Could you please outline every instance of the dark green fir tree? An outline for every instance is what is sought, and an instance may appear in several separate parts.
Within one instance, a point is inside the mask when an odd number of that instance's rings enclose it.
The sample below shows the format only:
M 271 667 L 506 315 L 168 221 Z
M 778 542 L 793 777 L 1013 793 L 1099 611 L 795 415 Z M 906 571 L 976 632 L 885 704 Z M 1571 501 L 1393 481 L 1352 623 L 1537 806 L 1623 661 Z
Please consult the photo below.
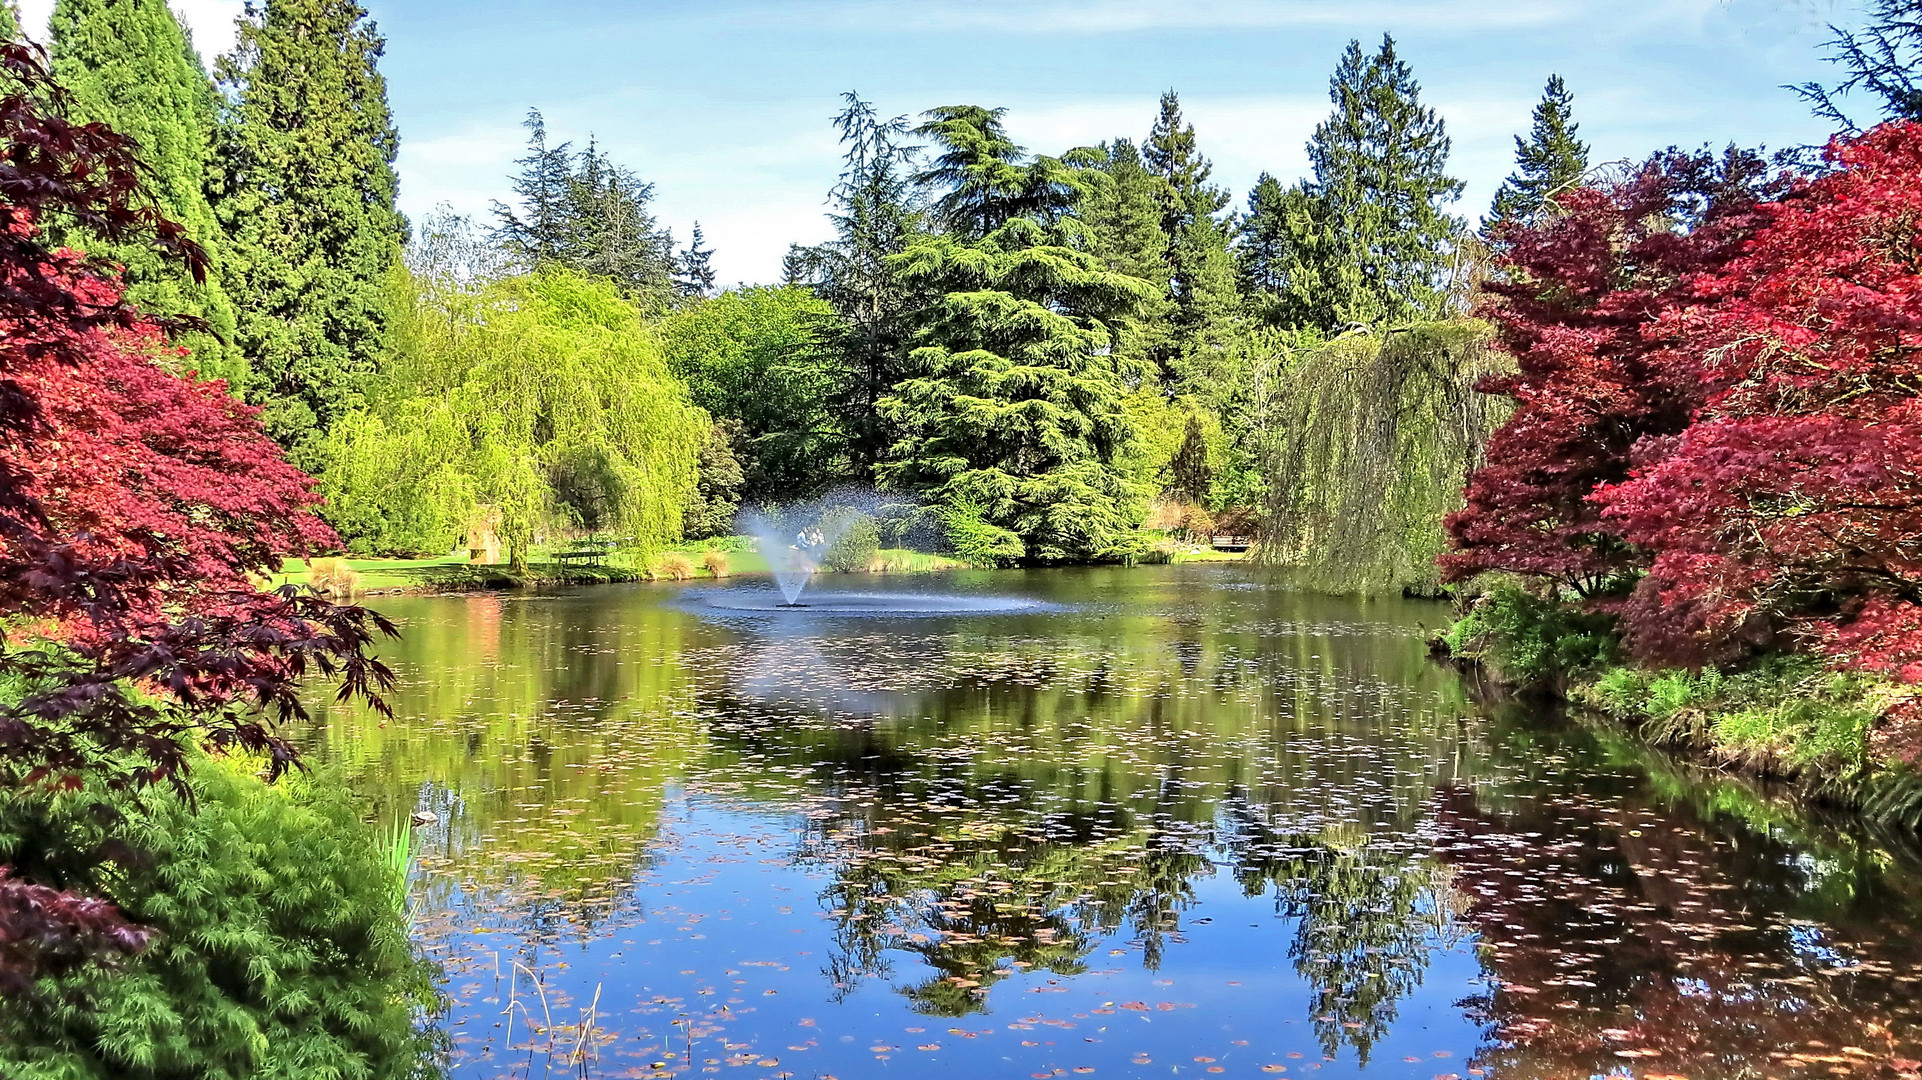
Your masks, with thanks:
M 528 149 L 511 181 L 519 205 L 494 204 L 495 238 L 511 261 L 526 271 L 552 262 L 615 283 L 625 296 L 653 312 L 664 308 L 675 291 L 677 264 L 670 234 L 658 228 L 649 208 L 655 188 L 618 164 L 592 141 L 584 151 L 576 153 L 569 143 L 550 144 L 543 115 L 531 108 L 524 123 L 529 133 Z
M 1164 257 L 1171 304 L 1171 335 L 1160 359 L 1164 377 L 1177 378 L 1197 353 L 1216 343 L 1221 325 L 1233 313 L 1237 303 L 1234 268 L 1227 227 L 1216 216 L 1231 201 L 1228 191 L 1208 183 L 1213 166 L 1198 150 L 1195 130 L 1182 113 L 1178 96 L 1172 88 L 1161 96 L 1157 118 L 1142 149 L 1143 166 L 1162 181 L 1162 229 L 1168 246 Z
M 1314 177 L 1304 192 L 1313 198 L 1313 234 L 1290 256 L 1285 322 L 1327 330 L 1350 324 L 1397 324 L 1441 313 L 1446 303 L 1446 272 L 1461 222 L 1443 208 L 1459 197 L 1463 184 L 1445 172 L 1451 143 L 1440 117 L 1420 100 L 1420 89 L 1408 64 L 1397 56 L 1392 37 L 1386 37 L 1372 56 L 1351 40 L 1329 85 L 1335 112 L 1317 128 L 1308 146 Z
M 168 218 L 184 225 L 218 267 L 223 255 L 224 241 L 206 194 L 216 111 L 216 92 L 186 34 L 164 0 L 56 0 L 50 19 L 51 59 L 54 74 L 70 93 L 78 116 L 103 122 L 139 143 L 156 206 Z M 246 366 L 236 342 L 237 313 L 217 274 L 202 284 L 143 244 L 103 244 L 83 235 L 66 238 L 73 245 L 122 265 L 130 299 L 150 312 L 203 319 L 213 333 L 187 333 L 178 340 L 193 351 L 188 365 L 208 377 L 227 378 L 237 391 L 245 388 Z
M 1588 146 L 1577 137 L 1577 126 L 1572 119 L 1571 97 L 1560 75 L 1550 75 L 1541 101 L 1535 108 L 1529 138 L 1516 137 L 1516 169 L 1499 188 L 1493 200 L 1490 221 L 1526 220 L 1539 212 L 1551 197 L 1578 184 L 1588 167 Z
M 712 249 L 705 246 L 705 237 L 697 220 L 693 225 L 689 243 L 677 256 L 676 292 L 684 298 L 701 298 L 713 294 L 716 283 L 716 275 L 711 264 Z
M 377 64 L 384 42 L 355 0 L 250 0 L 239 23 L 235 51 L 219 61 L 216 74 L 227 93 L 219 149 L 222 168 L 215 207 L 227 237 L 222 277 L 240 309 L 238 339 L 255 370 L 249 396 L 262 404 L 266 428 L 304 468 L 318 467 L 319 441 L 331 424 L 360 403 L 363 387 L 389 344 L 389 275 L 399 263 L 406 223 L 395 207 L 397 138 Z
M 905 374 L 912 327 L 911 313 L 922 303 L 923 289 L 909 284 L 897 268 L 896 258 L 924 233 L 928 215 L 915 179 L 919 148 L 912 142 L 907 116 L 884 117 L 852 91 L 844 94 L 845 109 L 833 120 L 844 148 L 843 169 L 829 199 L 835 238 L 818 246 L 793 248 L 788 259 L 790 279 L 808 285 L 834 309 L 834 318 L 820 334 L 826 352 L 842 358 L 832 405 L 843 426 L 850 472 L 858 482 L 872 482 L 875 467 L 895 441 L 896 431 L 878 405 Z

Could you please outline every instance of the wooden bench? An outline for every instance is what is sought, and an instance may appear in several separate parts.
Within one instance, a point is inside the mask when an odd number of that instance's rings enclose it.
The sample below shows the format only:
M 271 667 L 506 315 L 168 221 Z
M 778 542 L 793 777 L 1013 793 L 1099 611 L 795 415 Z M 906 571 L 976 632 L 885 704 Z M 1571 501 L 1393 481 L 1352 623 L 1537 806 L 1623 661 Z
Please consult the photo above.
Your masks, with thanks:
M 554 552 L 551 556 L 552 560 L 565 568 L 576 566 L 588 566 L 599 567 L 604 566 L 608 555 L 615 545 L 613 542 L 591 541 L 582 543 L 576 547 L 566 551 Z
M 1213 536 L 1211 545 L 1215 550 L 1237 552 L 1245 552 L 1251 547 L 1251 538 L 1243 536 Z

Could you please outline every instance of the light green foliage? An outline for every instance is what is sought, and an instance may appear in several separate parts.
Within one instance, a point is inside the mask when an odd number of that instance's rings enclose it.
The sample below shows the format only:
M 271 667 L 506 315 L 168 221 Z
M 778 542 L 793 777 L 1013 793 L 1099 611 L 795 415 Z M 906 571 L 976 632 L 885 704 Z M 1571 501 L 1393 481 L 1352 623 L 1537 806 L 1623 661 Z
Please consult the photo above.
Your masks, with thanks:
M 1513 584 L 1504 584 L 1482 597 L 1441 638 L 1454 657 L 1482 662 L 1499 680 L 1523 687 L 1555 686 L 1588 675 L 1619 660 L 1620 649 L 1611 618 L 1582 612 L 1553 598 L 1541 597 Z
M 694 403 L 716 418 L 739 423 L 742 434 L 736 451 L 743 459 L 746 477 L 740 497 L 747 502 L 776 501 L 813 495 L 835 481 L 845 467 L 847 439 L 831 405 L 840 376 L 839 359 L 819 342 L 823 326 L 835 316 L 832 306 L 800 286 L 739 288 L 687 306 L 663 319 L 658 327 L 669 366 L 686 385 Z
M 986 521 L 981 505 L 966 496 L 952 500 L 939 510 L 945 544 L 954 555 L 970 564 L 986 567 L 1009 565 L 1025 556 L 1026 547 L 1019 535 Z
M 0 6 L 0 39 L 11 41 L 20 39 L 21 34 L 17 4 L 12 0 L 5 0 Z
M 102 122 L 138 143 L 155 205 L 169 219 L 181 224 L 218 267 L 225 245 L 206 193 L 216 107 L 215 92 L 202 64 L 165 0 L 57 0 L 50 21 L 52 71 L 72 96 L 74 114 L 81 119 Z M 176 340 L 194 353 L 186 364 L 208 378 L 226 378 L 237 392 L 246 387 L 246 361 L 234 344 L 238 313 L 216 274 L 197 284 L 185 270 L 142 243 L 108 244 L 80 234 L 64 238 L 69 244 L 124 266 L 129 298 L 149 312 L 203 318 L 214 333 L 183 334 Z M 18 23 L 7 23 L 4 36 L 15 36 Z
M 1881 679 L 1830 670 L 1818 659 L 1801 656 L 1773 656 L 1736 671 L 1647 670 L 1620 666 L 1603 674 L 1579 697 L 1620 719 L 1654 723 L 1656 734 L 1668 738 L 1702 738 L 1723 755 L 1774 768 L 1794 770 L 1815 767 L 1828 776 L 1853 776 L 1870 767 L 1866 736 L 1892 700 Z
M 1065 215 L 1081 192 L 1075 170 L 1052 158 L 1026 163 L 1000 127 L 999 113 L 967 106 L 935 110 L 921 132 L 946 150 L 929 178 L 954 186 L 937 204 L 954 231 L 921 240 L 896 260 L 904 277 L 942 296 L 924 317 L 923 346 L 911 355 L 916 374 L 897 385 L 880 409 L 902 432 L 879 476 L 884 486 L 942 503 L 967 501 L 979 506 L 986 522 L 1021 536 L 1027 558 L 1045 561 L 1095 557 L 1121 544 L 1139 516 L 1140 493 L 1121 465 L 1132 434 L 1123 405 L 1129 372 L 1113 354 L 1113 325 L 1159 294 L 1154 284 L 1112 272 L 1085 250 L 1086 225 Z
M 1441 519 L 1461 506 L 1466 475 L 1479 462 L 1485 441 L 1505 415 L 1499 401 L 1473 391 L 1478 379 L 1501 369 L 1501 355 L 1488 348 L 1489 327 L 1476 321 L 1420 323 L 1386 335 L 1354 331 L 1304 353 L 1294 362 L 1282 392 L 1283 428 L 1266 459 L 1267 497 L 1259 554 L 1269 563 L 1303 570 L 1305 583 L 1331 591 L 1432 593 L 1440 587 L 1435 558 L 1446 548 Z
M 372 1080 L 426 1075 L 433 1045 L 415 1023 L 436 1001 L 433 969 L 413 955 L 387 847 L 361 819 L 362 810 L 333 777 L 296 775 L 272 787 L 255 778 L 244 761 L 201 760 L 191 775 L 193 806 L 159 788 L 135 798 L 93 786 L 51 797 L 0 789 L 0 857 L 28 876 L 80 887 L 108 898 L 130 919 L 159 931 L 149 949 L 110 974 L 93 969 L 41 982 L 39 996 L 0 1002 L 0 1072 L 12 1080 L 79 1080 L 135 1076 L 246 1080 L 270 1075 Z M 140 856 L 101 862 L 107 822 Z
M 1587 169 L 1589 147 L 1576 136 L 1578 126 L 1572 120 L 1571 97 L 1560 75 L 1550 76 L 1541 102 L 1536 106 L 1529 138 L 1515 137 L 1517 170 L 1510 174 L 1495 194 L 1490 221 L 1524 220 L 1538 212 L 1552 196 L 1577 185 Z
M 444 551 L 478 521 L 493 518 L 518 571 L 538 536 L 565 528 L 611 533 L 650 551 L 678 537 L 710 423 L 663 361 L 654 335 L 612 285 L 556 266 L 473 289 L 444 284 L 422 286 L 404 326 L 406 335 L 371 410 L 342 424 L 326 444 L 327 467 L 321 477 L 330 517 L 351 544 L 374 550 Z
M 1308 149 L 1315 176 L 1300 195 L 1286 200 L 1288 232 L 1295 233 L 1281 277 L 1286 289 L 1277 315 L 1284 325 L 1309 325 L 1331 330 L 1353 323 L 1387 326 L 1443 315 L 1447 301 L 1445 281 L 1452 243 L 1462 224 L 1441 208 L 1459 196 L 1463 184 L 1444 173 L 1451 144 L 1440 117 L 1420 100 L 1419 87 L 1408 65 L 1396 55 L 1393 39 L 1387 37 L 1372 57 L 1351 41 L 1329 85 L 1335 112 L 1316 129 Z
M 397 185 L 393 164 L 398 144 L 376 63 L 384 43 L 355 0 L 266 0 L 240 19 L 235 52 L 220 59 L 215 70 L 227 94 L 219 139 L 215 210 L 227 238 L 221 268 L 223 286 L 240 307 L 237 341 L 254 369 L 248 399 L 264 406 L 262 421 L 298 464 L 311 470 L 321 465 L 320 444 L 329 427 L 361 405 L 361 391 L 388 345 L 388 276 L 399 261 L 405 225 L 394 205 Z
M 874 517 L 848 507 L 830 508 L 822 517 L 823 530 L 831 535 L 839 533 L 822 558 L 822 565 L 832 570 L 848 573 L 866 571 L 881 547 L 880 526 Z

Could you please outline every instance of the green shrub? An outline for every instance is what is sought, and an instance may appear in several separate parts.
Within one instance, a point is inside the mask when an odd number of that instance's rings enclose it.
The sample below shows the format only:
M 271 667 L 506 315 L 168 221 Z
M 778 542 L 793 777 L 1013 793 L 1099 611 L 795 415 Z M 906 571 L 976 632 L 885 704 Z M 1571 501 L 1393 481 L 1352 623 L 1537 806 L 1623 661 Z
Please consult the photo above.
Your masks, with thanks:
M 1583 612 L 1557 600 L 1536 596 L 1517 586 L 1501 586 L 1481 599 L 1441 637 L 1453 656 L 1482 661 L 1502 680 L 1525 686 L 1540 686 L 1580 676 L 1615 663 L 1620 652 L 1612 618 Z
M 940 516 L 946 543 L 956 557 L 978 566 L 1009 566 L 1027 555 L 1026 545 L 1016 533 L 988 522 L 980 506 L 972 502 L 956 501 L 941 509 Z
M 1887 705 L 1883 680 L 1830 670 L 1818 658 L 1778 654 L 1736 671 L 1646 671 L 1622 666 L 1604 673 L 1578 698 L 1620 719 L 1660 725 L 1659 737 L 1697 736 L 1725 756 L 1797 769 L 1814 766 L 1833 776 L 1851 776 L 1869 767 L 1866 736 Z
M 848 573 L 866 571 L 881 546 L 880 529 L 874 517 L 850 508 L 833 508 L 823 515 L 824 531 L 839 534 L 822 557 L 822 564 L 831 570 Z
M 0 790 L 0 861 L 13 862 L 26 877 L 105 896 L 131 920 L 159 931 L 145 952 L 115 971 L 88 970 L 40 983 L 37 994 L 0 1001 L 0 1074 L 12 1080 L 74 1080 L 125 1076 L 221 1080 L 276 1076 L 368 1080 L 431 1074 L 433 1046 L 415 1023 L 436 1001 L 432 967 L 411 951 L 404 904 L 397 904 L 392 840 L 382 844 L 337 780 L 302 775 L 268 786 L 235 761 L 201 760 L 191 775 L 192 807 L 162 787 L 132 797 L 93 786 L 54 796 Z M 99 856 L 123 843 L 138 854 L 105 862 Z

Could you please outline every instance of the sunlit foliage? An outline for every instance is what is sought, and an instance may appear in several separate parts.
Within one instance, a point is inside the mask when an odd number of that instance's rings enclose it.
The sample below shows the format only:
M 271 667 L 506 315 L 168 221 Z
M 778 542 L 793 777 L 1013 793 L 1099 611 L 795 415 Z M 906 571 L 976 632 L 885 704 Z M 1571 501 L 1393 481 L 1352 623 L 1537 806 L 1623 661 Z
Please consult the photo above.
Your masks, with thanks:
M 349 540 L 378 550 L 446 551 L 481 520 L 493 521 L 518 565 L 537 538 L 565 528 L 608 533 L 648 550 L 680 536 L 682 511 L 694 486 L 696 461 L 711 426 L 663 361 L 656 337 L 613 286 L 556 266 L 472 289 L 429 284 L 415 292 L 404 345 L 385 376 L 379 407 L 353 415 L 329 438 L 323 485 L 332 518 Z

